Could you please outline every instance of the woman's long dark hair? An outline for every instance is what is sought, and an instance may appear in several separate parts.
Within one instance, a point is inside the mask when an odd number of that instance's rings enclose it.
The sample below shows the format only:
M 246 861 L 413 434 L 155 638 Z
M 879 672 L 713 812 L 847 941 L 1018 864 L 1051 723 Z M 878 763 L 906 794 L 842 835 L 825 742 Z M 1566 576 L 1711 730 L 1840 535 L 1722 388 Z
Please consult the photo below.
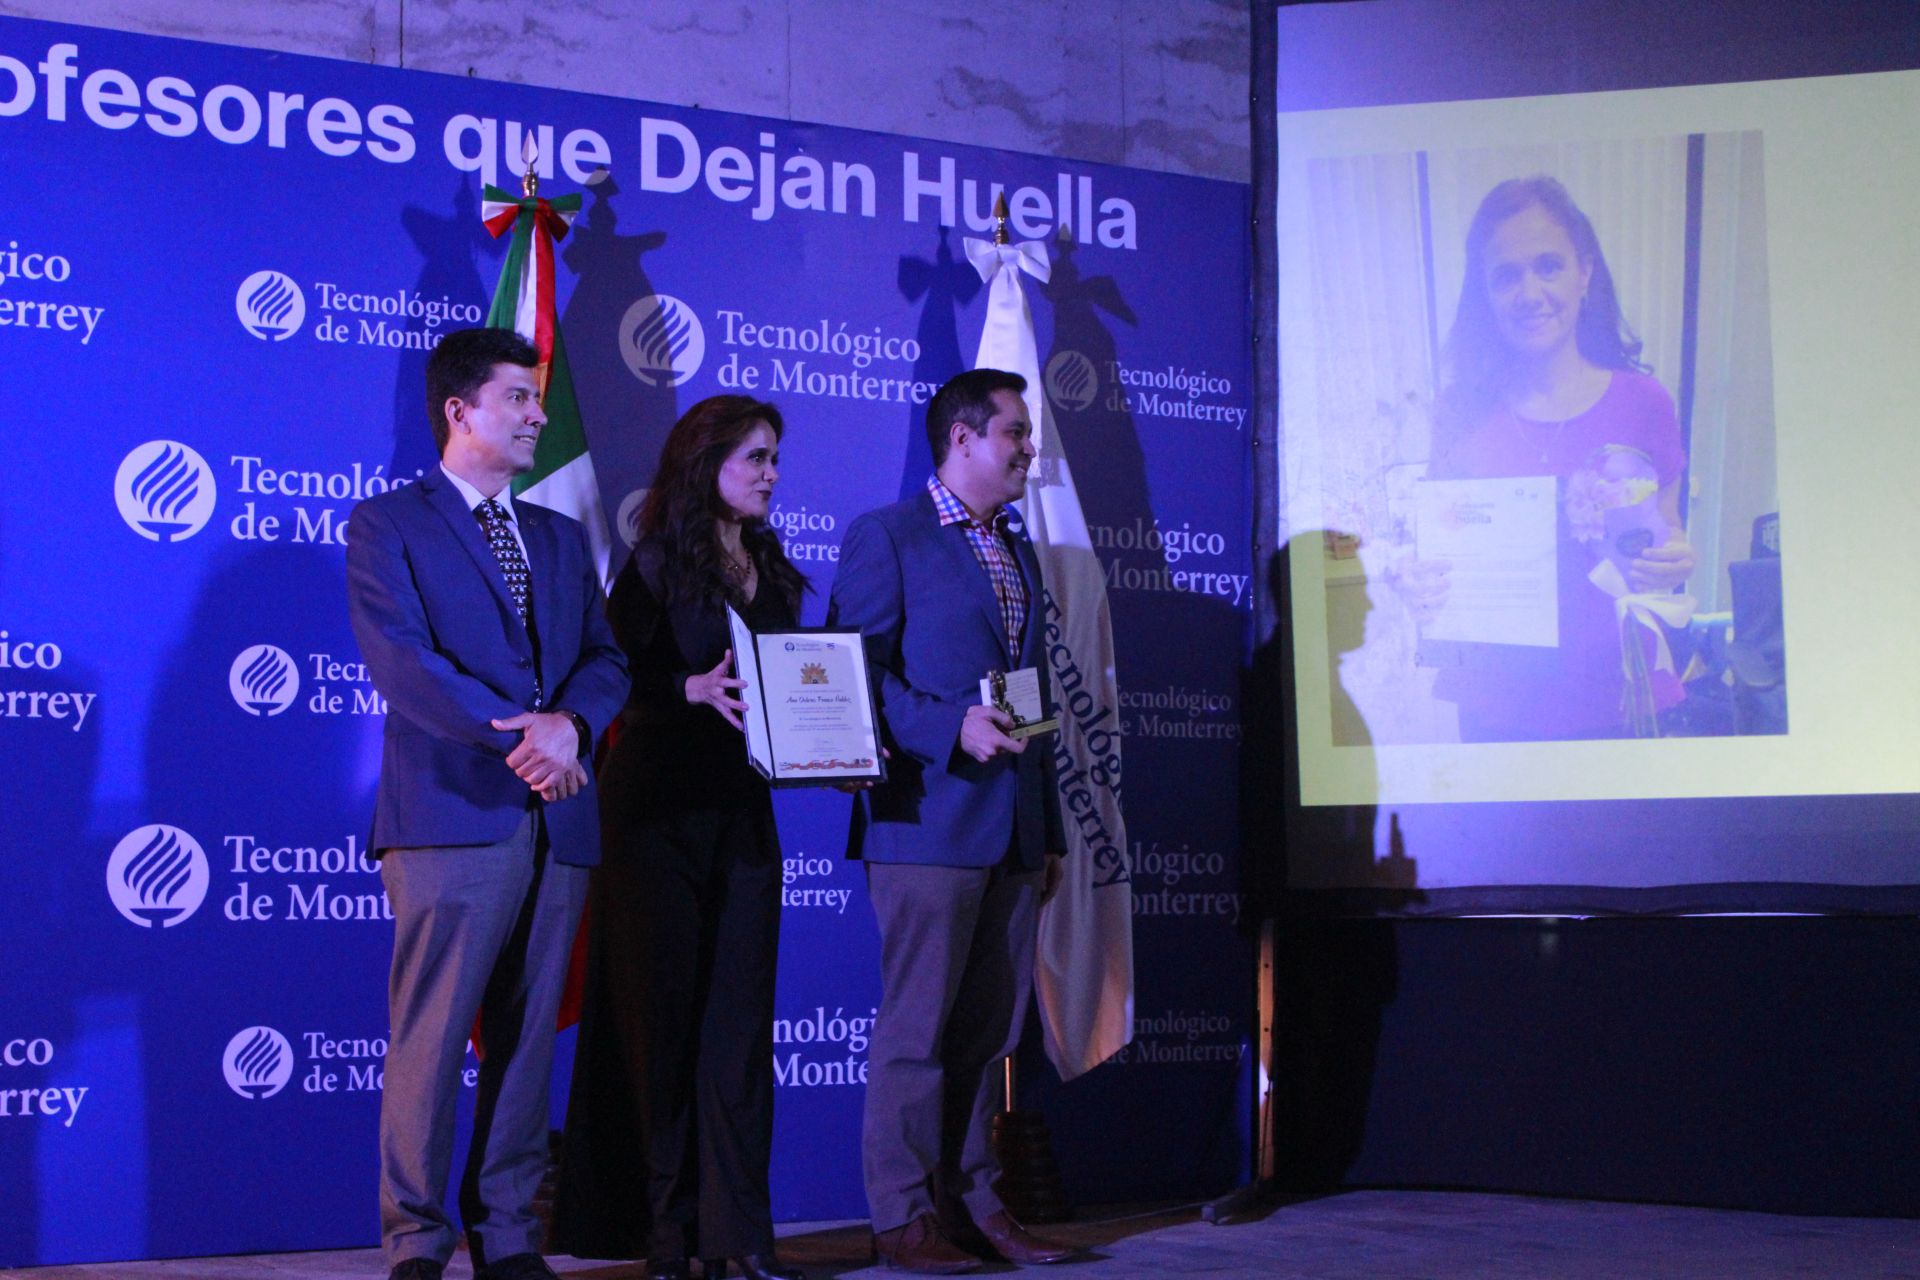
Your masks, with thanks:
M 715 522 L 729 514 L 718 492 L 717 479 L 722 464 L 759 422 L 767 423 L 778 441 L 785 431 L 782 416 L 773 405 L 738 395 L 718 395 L 698 401 L 674 425 L 663 446 L 654 480 L 637 519 L 640 536 L 657 538 L 665 545 L 664 580 L 668 604 L 688 601 L 745 603 L 737 586 L 724 572 L 725 560 Z M 743 523 L 742 542 L 757 568 L 762 586 L 776 589 L 796 615 L 807 581 L 786 556 L 775 531 L 760 519 Z
M 1565 230 L 1579 260 L 1592 269 L 1577 323 L 1576 341 L 1579 352 L 1597 367 L 1636 372 L 1649 371 L 1639 357 L 1642 345 L 1625 321 L 1610 271 L 1591 223 L 1558 180 L 1543 175 L 1500 182 L 1481 202 L 1471 223 L 1465 243 L 1465 272 L 1456 315 L 1445 346 L 1449 383 L 1440 407 L 1462 427 L 1502 402 L 1513 370 L 1513 355 L 1499 332 L 1486 284 L 1486 253 L 1493 232 L 1507 219 L 1531 207 L 1540 207 Z

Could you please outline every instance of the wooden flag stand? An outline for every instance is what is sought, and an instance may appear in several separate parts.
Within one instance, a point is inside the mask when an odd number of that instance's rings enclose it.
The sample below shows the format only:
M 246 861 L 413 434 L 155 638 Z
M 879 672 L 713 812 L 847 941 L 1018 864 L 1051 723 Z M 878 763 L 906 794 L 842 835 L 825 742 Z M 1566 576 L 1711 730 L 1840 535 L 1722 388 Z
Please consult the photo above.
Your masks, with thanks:
M 1067 1200 L 1045 1117 L 1040 1111 L 1022 1111 L 1015 1107 L 1015 1061 L 1011 1054 L 1004 1061 L 1005 1107 L 993 1120 L 991 1142 L 1002 1173 L 994 1188 L 1013 1217 L 1026 1225 L 1066 1222 L 1072 1218 L 1072 1209 Z

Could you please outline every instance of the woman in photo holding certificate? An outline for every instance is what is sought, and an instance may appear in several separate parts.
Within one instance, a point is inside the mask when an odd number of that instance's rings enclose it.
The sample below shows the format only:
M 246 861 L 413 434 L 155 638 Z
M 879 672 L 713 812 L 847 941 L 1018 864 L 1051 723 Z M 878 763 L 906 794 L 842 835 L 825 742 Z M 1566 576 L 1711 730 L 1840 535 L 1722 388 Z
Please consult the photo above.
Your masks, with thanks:
M 672 1280 L 689 1275 L 689 1258 L 704 1258 L 708 1277 L 723 1275 L 730 1259 L 749 1280 L 799 1278 L 774 1258 L 768 1187 L 774 1083 L 771 1040 L 782 862 L 768 786 L 748 761 L 741 730 L 743 682 L 733 677 L 726 607 L 730 604 L 756 632 L 793 627 L 806 583 L 767 522 L 784 424 L 773 405 L 724 394 L 698 402 L 672 427 L 639 517 L 639 542 L 612 587 L 608 611 L 634 680 L 613 750 L 600 774 L 605 855 L 592 889 L 588 976 L 568 1112 L 562 1176 L 554 1211 L 554 1246 L 580 1257 L 647 1257 L 650 1275 Z
M 1686 459 L 1672 397 L 1639 359 L 1641 344 L 1628 328 L 1593 226 L 1556 179 L 1535 177 L 1501 182 L 1480 203 L 1467 235 L 1465 280 L 1446 348 L 1449 383 L 1438 400 L 1429 481 L 1549 477 L 1554 498 L 1554 576 L 1557 645 L 1491 643 L 1460 646 L 1436 675 L 1434 696 L 1457 704 L 1463 741 L 1520 741 L 1637 736 L 1657 732 L 1657 715 L 1684 697 L 1661 627 L 1684 623 L 1688 600 L 1671 596 L 1695 566 L 1678 508 Z M 1472 600 L 1448 561 L 1430 556 L 1402 566 L 1397 585 L 1418 622 L 1430 625 L 1447 607 L 1488 609 L 1483 621 L 1515 603 L 1500 596 L 1498 576 L 1481 580 Z M 1500 519 L 1502 492 L 1489 487 L 1474 518 Z

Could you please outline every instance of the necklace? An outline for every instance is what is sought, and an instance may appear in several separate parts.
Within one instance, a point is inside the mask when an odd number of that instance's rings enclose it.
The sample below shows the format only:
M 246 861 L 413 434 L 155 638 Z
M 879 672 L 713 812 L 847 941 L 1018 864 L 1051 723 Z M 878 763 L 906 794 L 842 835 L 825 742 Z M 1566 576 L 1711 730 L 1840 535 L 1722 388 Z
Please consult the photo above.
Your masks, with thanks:
M 1521 418 L 1509 404 L 1508 409 L 1509 419 L 1523 445 L 1529 449 L 1538 448 L 1540 465 L 1549 464 L 1551 452 L 1556 449 L 1570 417 L 1550 422 L 1544 422 Z
M 738 588 L 743 589 L 752 581 L 755 575 L 755 565 L 750 554 L 743 549 L 738 555 L 722 546 L 722 572 L 724 577 Z

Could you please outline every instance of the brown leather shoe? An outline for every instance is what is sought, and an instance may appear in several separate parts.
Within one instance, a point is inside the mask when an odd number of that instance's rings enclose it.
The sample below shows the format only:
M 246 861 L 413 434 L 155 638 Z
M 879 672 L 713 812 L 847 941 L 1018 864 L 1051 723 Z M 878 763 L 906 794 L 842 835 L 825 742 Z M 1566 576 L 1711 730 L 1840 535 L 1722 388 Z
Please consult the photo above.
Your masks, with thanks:
M 1061 1262 L 1076 1256 L 1079 1249 L 1034 1235 L 1003 1208 L 975 1224 L 981 1236 L 1007 1261 L 1023 1265 L 1041 1265 Z
M 925 1274 L 944 1275 L 960 1274 L 977 1270 L 981 1265 L 980 1259 L 956 1246 L 941 1230 L 933 1213 L 924 1213 L 903 1226 L 874 1234 L 873 1245 L 877 1262 L 891 1269 Z

